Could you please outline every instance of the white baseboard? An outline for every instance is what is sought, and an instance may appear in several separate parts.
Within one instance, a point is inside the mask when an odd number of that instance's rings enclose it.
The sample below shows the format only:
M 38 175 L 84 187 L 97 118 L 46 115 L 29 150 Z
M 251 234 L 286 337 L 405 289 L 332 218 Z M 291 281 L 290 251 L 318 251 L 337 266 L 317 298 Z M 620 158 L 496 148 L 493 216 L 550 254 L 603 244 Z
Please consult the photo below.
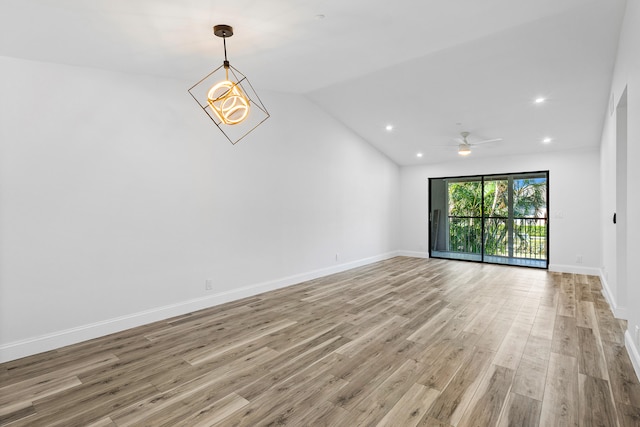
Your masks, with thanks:
M 634 368 L 637 377 L 640 381 L 640 350 L 637 345 L 634 341 L 629 330 L 625 331 L 625 346 L 626 348 Z
M 604 276 L 602 269 L 600 269 L 599 274 L 602 285 L 602 293 L 605 298 L 609 304 L 613 313 L 615 317 L 621 319 L 628 320 L 627 310 L 626 307 L 622 307 L 618 306 L 616 299 L 614 297 L 609 284 Z
M 0 363 L 10 361 L 118 332 L 131 328 L 185 314 L 217 305 L 303 282 L 398 256 L 398 251 L 375 256 L 312 271 L 252 285 L 200 298 L 189 300 L 136 313 L 76 327 L 36 337 L 0 345 Z
M 594 275 L 598 276 L 600 274 L 598 268 L 590 267 L 583 267 L 572 265 L 549 264 L 548 270 L 553 272 L 568 273 L 590 275 Z
M 402 250 L 401 250 L 397 252 L 397 256 L 402 256 L 418 258 L 429 258 L 429 253 L 427 252 L 410 251 Z

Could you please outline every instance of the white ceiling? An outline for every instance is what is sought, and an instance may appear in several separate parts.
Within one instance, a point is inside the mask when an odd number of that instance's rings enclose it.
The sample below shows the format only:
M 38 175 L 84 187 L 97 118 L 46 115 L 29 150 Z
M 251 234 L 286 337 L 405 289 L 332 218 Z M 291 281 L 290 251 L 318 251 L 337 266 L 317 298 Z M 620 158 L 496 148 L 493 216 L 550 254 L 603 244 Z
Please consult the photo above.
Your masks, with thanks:
M 212 25 L 224 23 L 234 26 L 235 34 L 228 42 L 229 61 L 249 77 L 257 91 L 272 90 L 304 94 L 400 165 L 460 160 L 452 138 L 465 129 L 473 133 L 469 140 L 502 137 L 504 142 L 474 148 L 471 157 L 520 154 L 598 146 L 608 103 L 609 91 L 625 0 L 180 0 L 0 0 L 0 55 L 174 78 L 185 82 L 185 90 L 222 62 L 222 40 L 212 35 Z M 543 105 L 534 105 L 533 100 L 540 95 L 549 99 Z M 542 137 L 553 137 L 552 144 L 542 145 Z M 393 132 L 385 131 L 386 124 L 394 124 Z

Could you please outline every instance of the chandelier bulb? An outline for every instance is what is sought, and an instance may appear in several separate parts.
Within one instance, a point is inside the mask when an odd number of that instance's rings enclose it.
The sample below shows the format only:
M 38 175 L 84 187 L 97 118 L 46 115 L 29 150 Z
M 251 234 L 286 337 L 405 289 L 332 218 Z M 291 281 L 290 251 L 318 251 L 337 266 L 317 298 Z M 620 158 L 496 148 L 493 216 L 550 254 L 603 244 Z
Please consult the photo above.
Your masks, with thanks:
M 227 79 L 216 84 L 210 88 L 207 96 L 209 105 L 214 113 L 221 122 L 228 125 L 235 125 L 241 123 L 248 117 L 250 108 L 249 100 L 239 84 L 232 82 Z

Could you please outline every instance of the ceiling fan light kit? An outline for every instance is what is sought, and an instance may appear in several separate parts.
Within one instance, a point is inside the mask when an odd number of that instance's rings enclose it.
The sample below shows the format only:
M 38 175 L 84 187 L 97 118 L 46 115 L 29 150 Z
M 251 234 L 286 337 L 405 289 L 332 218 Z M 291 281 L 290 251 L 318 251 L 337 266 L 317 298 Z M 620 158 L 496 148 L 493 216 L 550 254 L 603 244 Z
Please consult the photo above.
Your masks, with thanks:
M 246 76 L 230 64 L 227 58 L 226 45 L 226 38 L 233 36 L 233 28 L 228 25 L 217 25 L 213 27 L 214 35 L 223 38 L 224 52 L 224 63 L 207 75 L 191 87 L 188 91 L 197 103 L 232 144 L 236 144 L 271 116 Z
M 471 154 L 471 149 L 469 145 L 465 144 L 460 144 L 458 148 L 458 154 L 464 156 Z

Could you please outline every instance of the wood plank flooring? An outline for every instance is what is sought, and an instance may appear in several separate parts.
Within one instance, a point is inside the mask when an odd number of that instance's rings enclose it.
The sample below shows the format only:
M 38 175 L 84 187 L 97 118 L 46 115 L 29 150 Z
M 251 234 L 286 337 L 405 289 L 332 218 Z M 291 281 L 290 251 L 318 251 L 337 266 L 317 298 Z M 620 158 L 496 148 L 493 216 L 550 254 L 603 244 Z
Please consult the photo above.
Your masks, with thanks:
M 640 426 L 640 387 L 623 344 L 624 323 L 614 318 L 602 294 L 598 277 L 555 273 L 539 270 L 442 260 L 399 257 L 378 263 L 49 352 L 0 365 L 0 425 L 27 426 L 407 426 Z

